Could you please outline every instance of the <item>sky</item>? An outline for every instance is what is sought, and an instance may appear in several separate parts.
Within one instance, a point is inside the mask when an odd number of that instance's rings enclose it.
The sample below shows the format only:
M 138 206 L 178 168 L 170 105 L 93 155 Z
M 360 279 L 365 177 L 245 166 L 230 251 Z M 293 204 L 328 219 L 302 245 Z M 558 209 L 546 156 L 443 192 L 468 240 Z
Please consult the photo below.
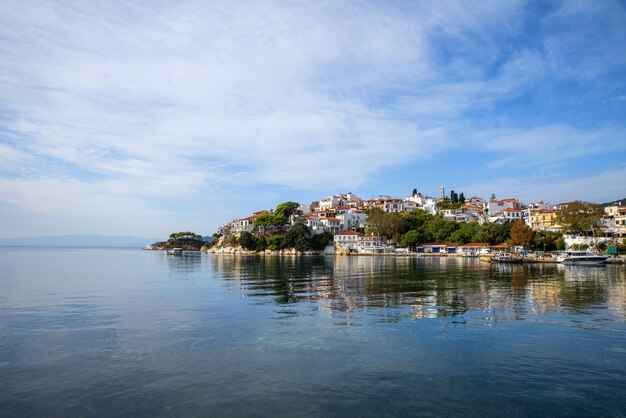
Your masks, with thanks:
M 3 0 L 0 7 L 0 237 L 89 233 L 161 238 L 181 229 L 211 235 L 219 225 L 288 200 L 305 203 L 338 193 L 353 192 L 364 198 L 380 195 L 407 197 L 413 189 L 438 197 L 440 184 L 466 196 L 516 197 L 524 202 L 584 200 L 602 202 L 626 197 L 626 2 L 622 1 L 322 1 L 53 1 Z

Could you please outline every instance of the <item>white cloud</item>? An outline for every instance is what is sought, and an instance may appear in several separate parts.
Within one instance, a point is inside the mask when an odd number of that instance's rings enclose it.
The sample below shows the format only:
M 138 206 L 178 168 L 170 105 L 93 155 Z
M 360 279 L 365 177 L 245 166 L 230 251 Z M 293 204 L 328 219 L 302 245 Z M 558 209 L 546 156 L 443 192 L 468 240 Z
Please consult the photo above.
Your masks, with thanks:
M 489 168 L 499 168 L 503 167 L 516 168 L 524 167 L 530 169 L 534 169 L 577 157 L 589 157 L 601 153 L 623 151 L 626 147 L 623 139 L 626 133 L 623 128 L 609 127 L 593 130 L 582 130 L 564 125 L 550 125 L 536 128 L 522 129 L 503 129 L 478 133 L 476 139 L 485 150 L 502 156 L 490 163 Z
M 551 52 L 549 64 L 543 51 L 524 47 L 508 50 L 500 44 L 501 37 L 518 37 L 526 15 L 524 2 L 483 1 L 394 4 L 351 2 L 177 2 L 17 2 L 4 2 L 0 7 L 0 128 L 10 133 L 11 141 L 0 144 L 2 171 L 12 174 L 1 179 L 0 201 L 35 213 L 73 211 L 80 200 L 78 213 L 104 213 L 126 205 L 135 213 L 150 213 L 150 201 L 208 196 L 219 206 L 244 183 L 323 191 L 364 186 L 382 172 L 414 162 L 425 163 L 473 136 L 489 152 L 501 155 L 493 166 L 512 165 L 526 155 L 533 166 L 575 157 L 580 144 L 589 151 L 599 150 L 593 141 L 605 134 L 620 135 L 618 128 L 599 128 L 592 133 L 561 124 L 525 130 L 512 128 L 480 134 L 472 127 L 458 137 L 459 127 L 473 126 L 464 119 L 466 112 L 492 108 L 500 101 L 517 97 L 563 63 L 563 57 Z M 545 145 L 548 139 L 548 152 L 528 155 L 520 142 Z M 570 39 L 548 51 L 567 50 Z M 30 163 L 44 176 L 22 169 Z M 219 188 L 221 195 L 210 194 Z

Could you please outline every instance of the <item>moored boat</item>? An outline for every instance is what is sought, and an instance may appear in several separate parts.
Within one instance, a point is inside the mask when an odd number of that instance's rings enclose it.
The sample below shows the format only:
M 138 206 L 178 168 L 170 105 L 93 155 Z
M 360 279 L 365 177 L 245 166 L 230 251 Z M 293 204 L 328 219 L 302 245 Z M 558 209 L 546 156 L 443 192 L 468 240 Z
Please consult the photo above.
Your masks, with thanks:
M 183 255 L 183 249 L 181 248 L 170 248 L 172 249 L 167 249 L 166 252 L 167 255 Z
M 499 254 L 490 258 L 492 262 L 504 263 L 521 264 L 523 263 L 523 259 L 520 257 L 516 257 L 509 253 L 502 253 L 504 254 Z
M 557 262 L 569 265 L 601 265 L 605 263 L 608 258 L 608 255 L 604 255 L 599 253 L 595 253 L 583 251 L 563 251 L 557 258 Z

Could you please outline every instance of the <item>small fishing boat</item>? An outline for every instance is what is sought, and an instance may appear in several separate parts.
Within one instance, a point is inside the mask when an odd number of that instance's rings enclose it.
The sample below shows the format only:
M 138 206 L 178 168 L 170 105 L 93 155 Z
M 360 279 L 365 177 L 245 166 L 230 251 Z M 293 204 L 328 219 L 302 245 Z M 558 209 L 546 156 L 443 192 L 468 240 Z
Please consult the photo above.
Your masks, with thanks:
M 181 248 L 174 248 L 170 249 L 167 249 L 166 252 L 167 255 L 182 256 L 183 254 L 183 249 Z
M 492 262 L 503 263 L 522 264 L 524 260 L 520 257 L 516 257 L 509 253 L 501 253 L 490 258 Z

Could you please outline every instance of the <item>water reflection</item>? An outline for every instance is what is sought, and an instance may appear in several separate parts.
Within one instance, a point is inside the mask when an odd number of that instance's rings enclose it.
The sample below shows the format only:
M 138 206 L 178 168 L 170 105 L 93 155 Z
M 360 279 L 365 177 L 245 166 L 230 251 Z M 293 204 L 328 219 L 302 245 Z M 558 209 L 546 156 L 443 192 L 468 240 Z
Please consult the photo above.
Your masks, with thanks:
M 186 251 L 181 255 L 173 256 L 164 254 L 164 259 L 170 272 L 175 275 L 193 273 L 199 271 L 202 267 L 205 257 L 204 253 L 193 251 Z
M 532 316 L 548 314 L 564 308 L 583 315 L 598 306 L 606 307 L 610 313 L 622 319 L 626 317 L 626 280 L 624 267 L 608 266 L 593 268 L 542 264 L 538 265 L 490 265 L 474 259 L 448 258 L 344 257 L 233 257 L 215 256 L 213 262 L 215 276 L 225 280 L 229 289 L 240 291 L 246 297 L 255 298 L 255 303 L 294 304 L 307 302 L 315 310 L 332 314 L 366 311 L 377 314 L 380 320 L 392 320 L 449 317 L 462 322 L 467 320 L 466 314 L 472 314 L 472 321 L 488 325 L 504 320 L 524 320 Z

